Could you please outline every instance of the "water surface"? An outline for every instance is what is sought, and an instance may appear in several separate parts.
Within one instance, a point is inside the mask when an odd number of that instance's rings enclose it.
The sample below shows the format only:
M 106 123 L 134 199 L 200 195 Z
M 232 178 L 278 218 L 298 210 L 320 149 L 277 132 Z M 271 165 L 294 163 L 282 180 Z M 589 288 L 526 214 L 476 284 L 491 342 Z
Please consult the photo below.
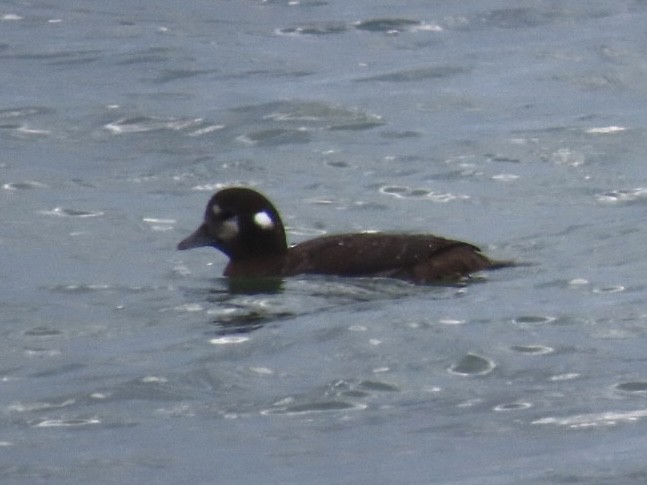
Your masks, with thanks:
M 644 168 L 646 2 L 440 2 L 376 3 L 311 0 L 296 2 L 86 3 L 82 6 L 7 2 L 0 11 L 0 92 L 1 320 L 0 474 L 4 483 L 458 483 L 643 483 L 647 405 L 644 216 L 647 192 Z M 529 264 L 483 275 L 463 287 L 418 287 L 397 281 L 308 277 L 285 280 L 278 292 L 232 293 L 220 274 L 227 260 L 215 251 L 176 252 L 175 245 L 199 223 L 205 202 L 216 189 L 238 183 L 266 192 L 281 210 L 292 242 L 336 231 L 377 230 L 429 232 L 474 242 L 494 257 L 515 259 Z

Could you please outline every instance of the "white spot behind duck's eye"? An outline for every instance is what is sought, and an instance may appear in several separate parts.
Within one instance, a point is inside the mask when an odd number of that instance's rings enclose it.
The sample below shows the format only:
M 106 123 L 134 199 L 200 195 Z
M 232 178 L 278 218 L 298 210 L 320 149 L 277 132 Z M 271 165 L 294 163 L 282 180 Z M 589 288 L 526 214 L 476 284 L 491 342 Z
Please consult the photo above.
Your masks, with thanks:
M 222 211 L 219 205 L 217 204 L 213 204 L 211 208 L 212 211 L 215 216 L 219 216 Z
M 274 228 L 274 222 L 268 213 L 264 211 L 260 211 L 254 215 L 253 219 L 255 224 L 263 230 L 270 230 Z

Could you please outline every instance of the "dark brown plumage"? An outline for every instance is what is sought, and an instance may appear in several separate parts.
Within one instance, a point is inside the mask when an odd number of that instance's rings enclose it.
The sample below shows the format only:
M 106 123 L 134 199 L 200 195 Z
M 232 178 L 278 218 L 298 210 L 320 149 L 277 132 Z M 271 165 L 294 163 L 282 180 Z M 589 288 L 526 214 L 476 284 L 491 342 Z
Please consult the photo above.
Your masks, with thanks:
M 432 235 L 373 233 L 343 234 L 318 237 L 288 248 L 284 227 L 278 212 L 268 199 L 252 189 L 235 187 L 218 191 L 207 204 L 203 224 L 177 246 L 181 250 L 205 246 L 215 247 L 231 258 L 223 274 L 230 277 L 243 277 L 290 276 L 300 274 L 317 274 L 356 277 L 386 277 L 402 279 L 417 283 L 430 283 L 456 280 L 478 271 L 512 265 L 510 263 L 491 260 L 481 253 L 479 248 L 471 244 Z

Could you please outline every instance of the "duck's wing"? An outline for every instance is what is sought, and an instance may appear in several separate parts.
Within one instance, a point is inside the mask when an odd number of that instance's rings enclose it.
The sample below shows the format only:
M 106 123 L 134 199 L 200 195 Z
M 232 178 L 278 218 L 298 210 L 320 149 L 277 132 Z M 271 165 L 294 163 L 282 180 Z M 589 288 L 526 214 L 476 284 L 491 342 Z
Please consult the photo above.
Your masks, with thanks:
M 315 273 L 320 274 L 332 274 L 344 276 L 380 276 L 401 278 L 421 282 L 460 277 L 491 266 L 491 261 L 481 253 L 479 248 L 471 244 L 430 235 L 388 234 L 368 234 L 348 234 L 316 238 L 299 244 L 289 249 L 285 270 L 285 274 Z

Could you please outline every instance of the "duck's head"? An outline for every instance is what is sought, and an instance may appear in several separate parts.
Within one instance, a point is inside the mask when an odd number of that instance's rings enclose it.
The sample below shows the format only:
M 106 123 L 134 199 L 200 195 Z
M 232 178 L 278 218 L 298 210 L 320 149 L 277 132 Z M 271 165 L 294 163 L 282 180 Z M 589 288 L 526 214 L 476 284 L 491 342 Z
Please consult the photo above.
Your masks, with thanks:
M 277 210 L 266 197 L 252 189 L 239 187 L 233 187 L 221 190 L 212 196 L 205 209 L 204 222 L 189 236 L 178 244 L 177 249 L 184 250 L 198 247 L 209 246 L 219 249 L 232 260 L 254 259 L 287 253 L 287 245 L 284 227 Z

